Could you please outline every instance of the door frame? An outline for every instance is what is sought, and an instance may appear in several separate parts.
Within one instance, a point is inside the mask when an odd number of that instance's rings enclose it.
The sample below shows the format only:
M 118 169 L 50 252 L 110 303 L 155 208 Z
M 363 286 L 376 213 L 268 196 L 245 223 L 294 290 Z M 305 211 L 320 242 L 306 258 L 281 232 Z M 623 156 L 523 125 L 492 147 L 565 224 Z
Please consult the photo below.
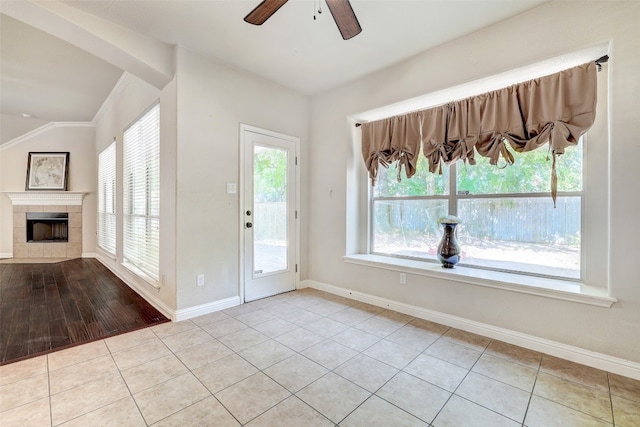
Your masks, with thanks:
M 245 231 L 244 227 L 245 219 L 245 174 L 247 166 L 245 160 L 245 147 L 247 142 L 245 136 L 245 132 L 248 131 L 289 141 L 294 144 L 295 157 L 294 168 L 294 175 L 295 189 L 293 202 L 295 207 L 296 217 L 292 219 L 294 220 L 295 240 L 291 248 L 294 252 L 295 268 L 295 289 L 299 289 L 300 281 L 300 261 L 299 257 L 300 251 L 300 175 L 299 171 L 300 159 L 300 138 L 276 132 L 241 123 L 240 125 L 239 170 L 239 184 L 238 188 L 239 208 L 239 230 L 238 234 L 239 238 L 239 263 L 238 267 L 239 273 L 239 290 L 240 304 L 245 304 L 245 276 L 244 272 L 245 254 Z

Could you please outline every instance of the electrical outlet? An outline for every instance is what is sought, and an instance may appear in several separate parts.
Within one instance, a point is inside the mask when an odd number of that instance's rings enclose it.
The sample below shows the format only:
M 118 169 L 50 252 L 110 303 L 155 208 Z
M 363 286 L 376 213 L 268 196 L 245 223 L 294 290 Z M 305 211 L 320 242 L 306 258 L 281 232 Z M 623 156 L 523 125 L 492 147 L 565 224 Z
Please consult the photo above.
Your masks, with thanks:
M 407 282 L 406 273 L 400 273 L 400 284 L 406 284 Z
M 205 278 L 204 274 L 199 274 L 197 277 L 197 286 L 204 286 L 205 282 Z

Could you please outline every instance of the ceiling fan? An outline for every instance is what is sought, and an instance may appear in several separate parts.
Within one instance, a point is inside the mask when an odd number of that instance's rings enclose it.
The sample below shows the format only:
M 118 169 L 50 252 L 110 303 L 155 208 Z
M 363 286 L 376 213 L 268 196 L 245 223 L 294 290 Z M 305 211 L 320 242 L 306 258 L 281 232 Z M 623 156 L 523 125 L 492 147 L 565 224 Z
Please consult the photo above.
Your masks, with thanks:
M 362 30 L 349 1 L 350 0 L 326 0 L 327 5 L 344 40 L 347 40 L 359 34 Z M 247 22 L 256 25 L 262 25 L 268 19 L 281 7 L 289 0 L 264 0 L 243 19 Z

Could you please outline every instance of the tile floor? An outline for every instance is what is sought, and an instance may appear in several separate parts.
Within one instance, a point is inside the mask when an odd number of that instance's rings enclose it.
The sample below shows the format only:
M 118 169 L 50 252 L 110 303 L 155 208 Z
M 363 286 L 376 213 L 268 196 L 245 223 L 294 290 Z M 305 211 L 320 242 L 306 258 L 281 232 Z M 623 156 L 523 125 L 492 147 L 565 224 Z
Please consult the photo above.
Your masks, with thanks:
M 242 426 L 532 426 L 617 426 L 632 427 L 640 425 L 640 382 L 423 320 L 306 288 L 178 323 L 169 323 L 0 367 L 0 423 L 3 427 L 18 426 Z

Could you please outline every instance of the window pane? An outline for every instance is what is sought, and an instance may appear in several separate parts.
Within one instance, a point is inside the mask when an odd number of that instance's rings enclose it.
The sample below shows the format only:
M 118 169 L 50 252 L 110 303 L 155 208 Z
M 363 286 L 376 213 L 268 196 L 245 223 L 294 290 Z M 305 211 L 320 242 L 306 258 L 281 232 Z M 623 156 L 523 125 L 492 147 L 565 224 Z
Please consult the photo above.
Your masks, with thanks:
M 288 191 L 288 180 L 287 173 L 288 151 L 283 149 L 260 146 L 254 146 L 254 252 L 254 274 L 264 274 L 287 269 L 288 249 L 287 221 L 288 203 L 287 197 Z
M 528 198 L 497 198 L 467 199 L 458 201 L 458 215 L 463 221 L 458 238 L 462 251 L 461 263 L 507 270 L 580 279 L 581 207 L 581 197 L 558 197 L 556 209 L 547 197 L 530 197 Z
M 400 182 L 398 182 L 398 175 L 397 162 L 395 162 L 387 168 L 380 166 L 376 184 L 373 188 L 373 193 L 374 197 L 415 196 L 422 196 L 445 195 L 449 194 L 449 168 L 443 168 L 443 174 L 433 173 L 429 172 L 427 161 L 424 156 L 419 155 L 416 174 L 412 178 L 408 179 L 403 168 Z
M 499 166 L 490 165 L 488 158 L 476 156 L 476 165 L 471 166 L 461 162 L 457 163 L 458 175 L 457 182 L 458 194 L 492 194 L 540 192 L 549 194 L 552 163 L 551 155 L 544 147 L 540 149 L 524 153 L 514 153 L 515 164 L 504 167 L 499 167 L 503 161 L 499 161 Z M 582 191 L 582 143 L 574 147 L 568 147 L 563 155 L 557 156 L 558 191 Z
M 431 200 L 374 200 L 373 205 L 373 233 L 372 252 L 400 256 L 435 259 L 436 251 L 441 235 L 439 228 L 438 219 L 447 214 L 448 204 L 447 199 Z

